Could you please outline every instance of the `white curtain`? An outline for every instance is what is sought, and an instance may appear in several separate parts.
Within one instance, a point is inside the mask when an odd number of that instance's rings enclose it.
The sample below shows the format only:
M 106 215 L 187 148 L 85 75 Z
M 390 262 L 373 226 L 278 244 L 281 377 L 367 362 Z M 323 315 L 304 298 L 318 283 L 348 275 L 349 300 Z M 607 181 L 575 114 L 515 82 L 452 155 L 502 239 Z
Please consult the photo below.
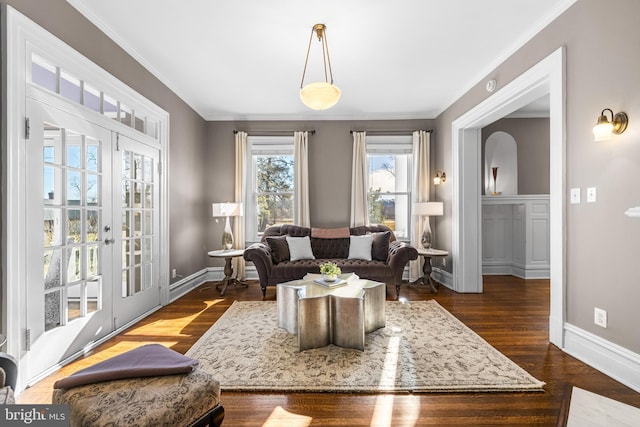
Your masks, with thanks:
M 412 150 L 413 158 L 413 173 L 412 212 L 413 210 L 413 205 L 418 202 L 425 202 L 429 200 L 430 186 L 430 133 L 423 131 L 417 131 L 413 133 L 413 146 Z M 411 244 L 417 248 L 421 248 L 421 237 L 424 227 L 424 218 L 419 216 L 413 215 L 414 226 L 411 237 Z M 422 276 L 422 256 L 416 260 L 410 262 L 410 280 L 412 281 Z
M 294 133 L 294 178 L 295 198 L 294 202 L 295 224 L 305 227 L 310 227 L 309 191 L 308 168 L 308 131 L 298 131 Z
M 367 168 L 366 145 L 366 132 L 353 132 L 353 146 L 352 169 L 351 218 L 351 227 L 366 225 L 369 223 L 368 218 L 367 181 Z
M 236 203 L 246 203 L 245 197 L 246 193 L 247 152 L 247 132 L 237 132 L 235 136 L 235 190 L 234 195 Z M 245 244 L 245 217 L 234 217 L 233 222 L 234 248 L 244 248 Z M 233 268 L 236 273 L 236 277 L 243 279 L 246 277 L 245 266 L 245 261 L 243 257 L 233 257 Z

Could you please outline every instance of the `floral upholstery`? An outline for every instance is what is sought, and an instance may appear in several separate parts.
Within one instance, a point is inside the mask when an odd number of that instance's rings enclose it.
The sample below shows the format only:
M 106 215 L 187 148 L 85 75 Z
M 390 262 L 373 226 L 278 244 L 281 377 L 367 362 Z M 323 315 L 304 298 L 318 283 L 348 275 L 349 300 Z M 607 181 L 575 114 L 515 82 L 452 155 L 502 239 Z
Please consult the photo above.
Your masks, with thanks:
M 214 377 L 199 369 L 188 374 L 126 379 L 89 384 L 68 389 L 53 389 L 53 404 L 70 404 L 70 426 L 77 426 L 168 426 L 190 426 L 198 424 L 214 409 L 218 408 L 218 421 L 211 424 L 218 425 L 222 422 L 223 412 L 220 402 L 220 384 Z

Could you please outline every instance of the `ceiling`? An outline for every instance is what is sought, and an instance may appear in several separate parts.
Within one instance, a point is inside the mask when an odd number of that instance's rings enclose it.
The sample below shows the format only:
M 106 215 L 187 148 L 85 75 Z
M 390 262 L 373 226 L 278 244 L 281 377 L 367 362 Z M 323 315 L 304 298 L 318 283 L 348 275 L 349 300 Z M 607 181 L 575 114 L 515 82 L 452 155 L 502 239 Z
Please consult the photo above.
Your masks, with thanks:
M 193 0 L 178 2 L 171 0 L 67 0 L 207 120 L 283 120 L 388 119 L 434 118 L 562 12 L 577 0 L 346 0 L 325 0 L 312 3 L 298 0 Z M 342 97 L 336 107 L 323 111 L 310 110 L 301 103 L 298 95 L 311 27 L 324 22 L 335 84 L 342 90 Z M 322 80 L 320 45 L 314 37 L 305 83 Z

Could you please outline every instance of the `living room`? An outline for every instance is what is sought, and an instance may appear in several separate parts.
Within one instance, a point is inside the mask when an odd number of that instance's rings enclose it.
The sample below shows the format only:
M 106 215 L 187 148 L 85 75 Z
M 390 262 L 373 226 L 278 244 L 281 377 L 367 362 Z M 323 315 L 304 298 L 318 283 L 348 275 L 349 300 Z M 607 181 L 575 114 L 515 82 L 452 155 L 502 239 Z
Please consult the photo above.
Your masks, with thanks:
M 448 181 L 429 190 L 434 199 L 444 203 L 444 215 L 432 223 L 437 248 L 449 251 L 450 256 L 436 267 L 439 280 L 455 290 L 460 264 L 459 252 L 468 247 L 460 239 L 462 219 L 460 178 L 462 171 L 452 125 L 553 53 L 561 49 L 561 89 L 551 94 L 551 131 L 560 135 L 559 146 L 560 156 L 551 157 L 552 184 L 561 189 L 551 197 L 558 214 L 552 225 L 552 251 L 559 250 L 551 269 L 551 343 L 636 391 L 640 390 L 638 372 L 640 348 L 635 326 L 640 316 L 634 306 L 639 291 L 634 287 L 636 242 L 640 236 L 637 220 L 623 213 L 640 203 L 630 184 L 640 178 L 634 121 L 639 103 L 632 89 L 639 86 L 640 62 L 630 47 L 639 44 L 640 33 L 633 19 L 640 11 L 640 5 L 631 0 L 617 0 L 610 5 L 594 0 L 577 0 L 534 35 L 500 59 L 470 86 L 456 90 L 452 102 L 439 112 L 425 112 L 421 118 L 341 119 L 326 120 L 281 118 L 208 120 L 66 1 L 15 0 L 1 2 L 13 7 L 169 113 L 168 192 L 168 262 L 163 273 L 167 295 L 162 305 L 222 272 L 223 261 L 210 259 L 206 252 L 219 248 L 223 226 L 211 217 L 211 203 L 234 200 L 234 130 L 251 134 L 303 130 L 316 130 L 309 138 L 310 221 L 313 226 L 329 228 L 350 225 L 352 131 L 387 132 L 414 130 L 434 130 L 431 139 L 431 174 L 445 170 Z M 630 119 L 629 129 L 605 143 L 593 141 L 592 128 L 604 108 L 626 112 Z M 2 332 L 12 328 L 8 306 L 15 303 L 5 270 L 3 274 Z M 608 323 L 605 329 L 594 324 L 594 307 L 608 311 Z M 6 245 L 7 222 L 3 221 L 3 266 L 14 247 Z M 582 189 L 581 204 L 569 204 L 571 189 Z M 586 203 L 587 187 L 597 189 L 597 202 Z M 343 42 L 328 30 L 332 52 Z M 12 341 L 4 348 L 18 354 L 22 346 Z M 486 85 L 489 80 L 497 81 L 497 92 L 487 92 Z M 13 201 L 3 196 L 3 219 Z M 305 51 L 292 53 L 300 67 Z M 478 121 L 467 126 L 479 128 Z M 297 82 L 292 83 L 294 98 Z

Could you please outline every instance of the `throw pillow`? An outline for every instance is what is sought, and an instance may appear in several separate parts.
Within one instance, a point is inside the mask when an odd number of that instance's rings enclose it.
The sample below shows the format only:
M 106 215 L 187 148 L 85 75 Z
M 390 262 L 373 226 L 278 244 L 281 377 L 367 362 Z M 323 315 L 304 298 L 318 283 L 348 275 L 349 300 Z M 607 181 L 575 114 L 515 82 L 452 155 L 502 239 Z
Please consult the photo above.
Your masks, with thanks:
M 290 257 L 291 261 L 306 259 L 315 259 L 312 251 L 311 244 L 309 236 L 301 237 L 296 237 L 286 236 L 286 240 L 289 248 Z
M 349 254 L 348 259 L 359 259 L 368 261 L 372 260 L 372 251 L 373 235 L 352 236 L 350 238 Z
M 373 240 L 371 252 L 372 256 L 372 259 L 386 262 L 388 258 L 388 254 L 391 234 L 390 230 L 385 232 L 380 232 L 372 233 Z
M 289 260 L 290 256 L 289 247 L 286 240 L 286 236 L 270 236 L 266 238 L 267 243 L 270 248 L 273 262 L 277 264 L 278 263 Z

